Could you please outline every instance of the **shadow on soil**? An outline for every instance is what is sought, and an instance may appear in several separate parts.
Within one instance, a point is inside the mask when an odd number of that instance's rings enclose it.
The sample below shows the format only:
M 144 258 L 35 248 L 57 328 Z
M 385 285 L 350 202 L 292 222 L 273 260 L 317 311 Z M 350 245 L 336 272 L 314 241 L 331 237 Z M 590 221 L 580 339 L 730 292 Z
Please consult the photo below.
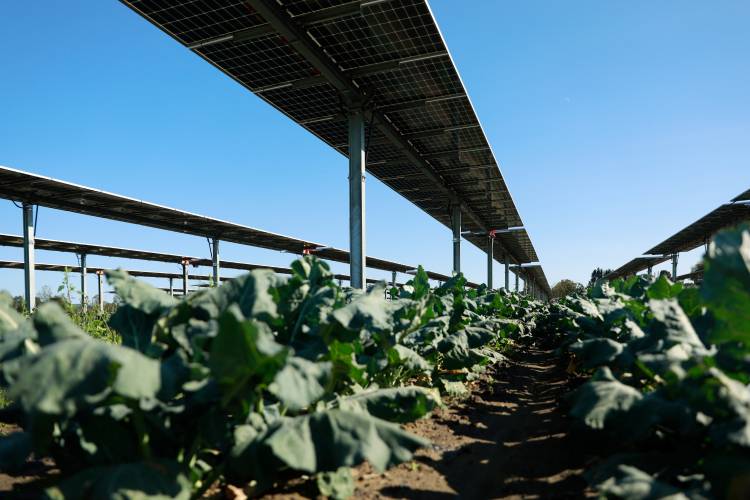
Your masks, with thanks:
M 580 474 L 585 467 L 585 456 L 569 435 L 570 423 L 558 403 L 560 396 L 569 390 L 567 375 L 556 363 L 556 358 L 552 352 L 532 349 L 518 356 L 523 361 L 498 374 L 498 379 L 493 386 L 474 396 L 461 413 L 467 419 L 445 422 L 455 434 L 471 437 L 474 441 L 456 450 L 445 453 L 438 462 L 424 457 L 421 461 L 440 472 L 460 498 L 538 497 L 545 498 L 579 498 L 585 495 L 586 484 Z M 385 487 L 380 493 L 387 496 L 413 498 L 454 498 L 456 496 L 405 487 Z

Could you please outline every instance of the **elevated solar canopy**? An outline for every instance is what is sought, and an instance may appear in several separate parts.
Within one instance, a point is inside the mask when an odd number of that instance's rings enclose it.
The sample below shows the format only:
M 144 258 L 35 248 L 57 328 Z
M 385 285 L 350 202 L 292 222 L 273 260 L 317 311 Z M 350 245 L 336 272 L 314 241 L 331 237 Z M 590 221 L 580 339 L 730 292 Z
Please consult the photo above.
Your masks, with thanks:
M 46 271 L 80 273 L 82 277 L 81 302 L 85 306 L 86 301 L 83 299 L 88 297 L 85 284 L 85 277 L 87 273 L 93 273 L 97 275 L 98 279 L 98 305 L 100 310 L 104 309 L 103 288 L 103 273 L 108 269 L 96 267 L 76 266 L 70 266 L 57 264 L 35 263 L 35 270 Z M 166 290 L 173 294 L 172 279 L 186 279 L 207 281 L 213 278 L 209 275 L 183 274 L 154 271 L 132 270 L 126 270 L 130 275 L 136 277 L 164 278 L 170 280 L 170 287 Z M 0 260 L 0 269 L 25 269 L 26 266 L 25 262 Z M 180 293 L 187 294 L 187 288 L 183 288 Z M 232 279 L 224 277 L 222 281 Z
M 110 257 L 180 264 L 182 268 L 182 274 L 156 272 L 152 275 L 148 274 L 132 274 L 135 276 L 176 278 L 183 280 L 183 292 L 187 292 L 189 279 L 208 279 L 208 277 L 189 274 L 187 266 L 213 266 L 211 259 L 193 257 L 167 253 L 138 250 L 116 247 L 39 238 L 35 238 L 35 249 L 71 253 L 79 255 L 97 255 Z M 249 271 L 257 269 L 268 269 L 279 274 L 292 275 L 292 268 L 223 260 L 220 265 L 225 268 Z M 23 247 L 24 243 L 24 237 L 16 235 L 0 234 L 0 246 Z M 335 279 L 349 281 L 349 276 L 344 274 L 334 274 Z M 368 279 L 368 283 L 373 284 L 383 280 Z M 96 268 L 88 268 L 88 272 L 95 272 Z M 81 268 L 76 266 L 76 272 L 80 272 Z M 51 269 L 43 269 L 36 264 L 37 269 L 46 270 Z M 468 286 L 478 287 L 472 283 Z M 144 273 L 148 271 L 136 271 L 140 273 Z M 86 286 L 81 286 L 82 292 Z M 8 268 L 15 268 L 11 266 L 4 266 Z
M 345 263 L 349 263 L 349 252 L 323 244 L 270 232 L 192 213 L 51 178 L 0 166 L 0 197 L 29 204 L 105 218 L 241 244 L 297 254 L 311 253 L 323 259 Z M 407 273 L 413 270 L 414 266 L 373 257 L 367 257 L 367 266 L 379 270 Z M 450 277 L 444 274 L 428 271 L 429 278 L 446 282 Z
M 209 264 L 213 266 L 214 281 L 218 282 L 220 278 L 219 240 L 223 240 L 241 244 L 298 254 L 313 254 L 321 258 L 344 263 L 349 262 L 349 252 L 316 243 L 167 207 L 51 178 L 0 166 L 0 198 L 21 202 L 23 206 L 24 236 L 21 240 L 24 247 L 24 260 L 29 263 L 25 271 L 25 286 L 27 303 L 31 304 L 34 296 L 34 245 L 33 230 L 34 226 L 33 205 L 79 213 L 209 238 L 214 244 L 211 259 L 196 259 L 198 265 Z M 367 265 L 375 269 L 412 274 L 415 270 L 413 266 L 368 256 Z M 96 245 L 88 245 L 88 251 L 75 251 L 76 243 L 49 241 L 63 251 L 73 251 L 80 254 L 95 253 Z M 137 250 L 98 246 L 100 251 L 118 254 L 129 253 L 131 258 L 139 259 Z M 233 262 L 229 262 L 227 267 L 239 269 L 253 269 L 257 265 Z M 183 256 L 153 255 L 145 260 L 159 260 L 164 256 L 167 262 L 174 262 Z M 451 277 L 427 270 L 429 278 L 440 281 L 447 281 Z M 466 286 L 479 287 L 474 283 L 468 282 Z
M 668 260 L 668 257 L 654 256 L 641 256 L 635 258 L 611 272 L 605 277 L 609 279 L 614 279 L 633 275 L 642 270 L 650 268 Z
M 731 201 L 720 206 L 657 245 L 648 250 L 643 256 L 634 259 L 607 275 L 610 279 L 629 276 L 667 260 L 672 259 L 672 276 L 677 276 L 677 267 L 678 257 L 680 253 L 692 250 L 702 245 L 707 245 L 712 236 L 722 229 L 733 226 L 741 222 L 750 220 L 750 189 L 734 197 Z
M 533 294 L 538 297 L 541 295 L 551 296 L 551 289 L 541 265 L 531 265 L 522 267 L 528 277 L 527 280 L 531 285 Z
M 650 249 L 645 253 L 656 255 L 667 255 L 687 251 L 707 243 L 711 236 L 723 228 L 735 225 L 740 222 L 750 219 L 750 204 L 742 202 L 745 200 L 735 198 L 733 201 L 720 206 L 664 241 Z
M 460 231 L 471 231 L 467 239 L 502 262 L 529 263 L 539 260 L 526 232 L 505 235 L 497 249 L 489 250 L 487 241 L 490 231 L 523 225 L 503 176 L 426 0 L 378 0 L 356 1 L 328 0 L 201 0 L 179 1 L 155 0 L 122 0 L 124 4 L 344 155 L 349 157 L 350 199 L 350 247 L 353 283 L 363 276 L 364 234 L 364 174 L 366 170 L 454 232 L 454 271 L 460 271 Z
M 537 264 L 528 264 L 524 265 L 517 265 L 510 267 L 516 276 L 516 291 L 518 288 L 518 277 L 524 278 L 526 292 L 534 297 L 547 300 L 551 295 L 551 290 L 545 274 L 541 265 Z
M 181 279 L 183 274 L 158 271 L 140 270 L 126 270 L 127 273 L 135 277 L 143 277 L 173 279 Z M 85 269 L 80 266 L 74 266 L 59 264 L 37 263 L 35 266 L 37 270 L 46 271 L 80 273 Z M 0 268 L 9 269 L 24 269 L 24 262 L 20 261 L 10 261 L 0 260 Z M 189 279 L 193 280 L 208 281 L 212 279 L 212 276 L 208 274 L 203 275 L 199 274 L 188 274 Z M 85 267 L 87 273 L 99 274 L 111 269 L 109 268 L 93 267 Z M 230 277 L 221 277 L 222 281 L 230 280 Z

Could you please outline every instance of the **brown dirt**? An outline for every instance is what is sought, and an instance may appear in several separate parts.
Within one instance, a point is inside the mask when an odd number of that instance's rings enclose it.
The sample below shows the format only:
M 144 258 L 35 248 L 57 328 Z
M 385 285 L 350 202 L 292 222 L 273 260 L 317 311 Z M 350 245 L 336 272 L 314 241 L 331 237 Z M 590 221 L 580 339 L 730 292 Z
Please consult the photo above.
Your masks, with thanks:
M 55 468 L 52 460 L 48 458 L 37 460 L 32 457 L 20 471 L 11 475 L 5 473 L 0 470 L 0 498 L 4 498 L 12 491 L 14 491 L 14 498 L 24 499 L 27 498 L 37 498 L 39 490 L 34 486 L 30 492 L 23 491 L 33 483 L 39 484 L 40 479 L 43 481 L 54 477 L 59 471 Z M 4 436 L 22 430 L 18 425 L 4 423 L 0 422 L 0 436 Z
M 429 418 L 407 425 L 407 429 L 432 441 L 435 447 L 417 453 L 414 461 L 396 467 L 378 475 L 367 465 L 356 468 L 354 472 L 357 489 L 354 497 L 364 499 L 385 498 L 434 499 L 461 497 L 466 499 L 503 498 L 577 498 L 590 495 L 582 476 L 586 459 L 583 452 L 568 434 L 570 423 L 558 403 L 561 396 L 569 390 L 569 380 L 564 370 L 557 365 L 559 358 L 553 352 L 532 347 L 515 355 L 517 361 L 493 374 L 494 379 L 478 385 L 468 400 L 452 403 Z M 302 498 L 315 493 L 312 484 L 292 486 L 296 491 L 280 491 L 265 496 L 274 499 Z

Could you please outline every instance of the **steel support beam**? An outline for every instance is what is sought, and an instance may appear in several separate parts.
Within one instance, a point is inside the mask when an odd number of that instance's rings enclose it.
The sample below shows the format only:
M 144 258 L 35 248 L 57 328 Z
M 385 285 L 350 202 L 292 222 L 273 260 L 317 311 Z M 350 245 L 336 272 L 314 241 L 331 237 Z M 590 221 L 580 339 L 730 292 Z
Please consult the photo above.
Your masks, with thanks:
M 503 256 L 504 264 L 504 286 L 506 291 L 510 291 L 510 269 L 509 256 L 508 252 L 504 252 L 504 258 Z
M 488 289 L 493 289 L 493 273 L 494 251 L 494 239 L 492 236 L 488 236 L 487 239 L 487 285 Z
M 24 273 L 26 306 L 30 312 L 34 310 L 36 305 L 35 272 L 35 253 L 34 249 L 35 243 L 33 205 L 25 203 L 23 203 L 22 208 L 23 215 L 24 255 Z
M 349 140 L 349 225 L 350 247 L 350 268 L 351 286 L 356 289 L 363 289 L 365 285 L 366 248 L 365 231 L 365 170 L 366 166 L 365 133 L 364 115 L 362 109 L 351 109 L 349 117 L 349 128 L 348 132 Z
M 182 289 L 183 297 L 186 297 L 188 293 L 188 285 L 189 277 L 188 270 L 189 260 L 185 259 L 182 262 Z
M 653 268 L 650 264 L 647 268 L 647 275 L 649 276 L 653 276 Z
M 88 304 L 87 301 L 88 297 L 87 280 L 87 257 L 85 253 L 80 253 L 80 262 L 81 292 L 80 290 L 81 298 L 81 309 L 86 312 Z
M 679 254 L 677 253 L 673 253 L 671 257 L 672 269 L 672 280 L 676 282 L 677 274 L 677 270 L 678 258 Z
M 519 292 L 519 272 L 516 272 L 515 275 L 515 292 Z
M 220 285 L 220 264 L 219 243 L 219 239 L 215 237 L 212 240 L 212 253 L 213 283 L 216 288 Z
M 174 296 L 173 278 L 171 276 L 169 279 L 169 292 L 170 296 Z
M 97 278 L 98 300 L 98 307 L 100 312 L 104 312 L 104 295 L 103 284 L 104 272 L 100 270 L 96 271 Z
M 458 275 L 461 271 L 461 266 L 460 251 L 462 218 L 461 205 L 453 205 L 451 208 L 451 221 L 453 237 L 452 236 L 453 254 L 453 273 Z
M 397 273 L 396 271 L 392 271 L 392 286 L 395 287 L 396 287 Z
M 351 108 L 352 101 L 367 102 L 370 96 L 359 86 L 315 43 L 302 26 L 273 0 L 247 0 L 247 3 L 251 6 L 305 59 L 335 88 L 340 92 Z M 404 154 L 408 161 L 421 170 L 428 179 L 434 183 L 444 192 L 447 199 L 455 203 L 460 202 L 464 213 L 482 230 L 487 230 L 482 220 L 458 195 L 410 143 L 405 139 L 384 114 L 383 109 L 379 107 L 372 117 L 372 121 L 386 138 Z M 439 98 L 432 98 L 434 103 Z

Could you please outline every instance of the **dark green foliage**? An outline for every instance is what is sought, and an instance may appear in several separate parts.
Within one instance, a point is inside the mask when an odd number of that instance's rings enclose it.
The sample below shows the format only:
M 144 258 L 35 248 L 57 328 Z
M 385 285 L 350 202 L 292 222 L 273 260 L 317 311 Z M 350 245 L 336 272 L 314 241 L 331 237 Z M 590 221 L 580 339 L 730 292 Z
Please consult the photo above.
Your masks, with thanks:
M 47 492 L 51 498 L 184 498 L 202 493 L 215 480 L 252 482 L 259 492 L 290 472 L 316 474 L 321 489 L 342 497 L 353 489 L 348 468 L 368 460 L 378 471 L 411 458 L 414 451 L 428 442 L 401 429 L 398 424 L 422 418 L 440 404 L 439 390 L 454 392 L 488 365 L 504 360 L 500 352 L 513 338 L 529 335 L 539 304 L 520 296 L 499 292 L 465 290 L 463 277 L 457 276 L 438 289 L 430 289 L 423 269 L 389 302 L 382 284 L 362 293 L 337 287 L 326 264 L 310 256 L 292 263 L 293 275 L 285 280 L 266 270 L 257 270 L 212 289 L 198 291 L 181 302 L 117 270 L 107 276 L 123 301 L 109 322 L 123 340 L 121 345 L 99 341 L 82 332 L 56 303 L 44 304 L 28 320 L 11 309 L 4 298 L 0 298 L 0 389 L 7 389 L 25 430 L 0 440 L 0 467 L 10 470 L 22 463 L 30 453 L 52 456 L 62 471 L 62 480 Z
M 743 498 L 750 494 L 749 478 L 750 430 L 750 248 L 750 224 L 719 233 L 710 244 L 704 261 L 705 275 L 701 288 L 685 288 L 663 276 L 656 279 L 640 276 L 608 283 L 600 280 L 591 289 L 588 297 L 571 297 L 551 306 L 544 327 L 559 338 L 580 372 L 594 375 L 570 396 L 570 413 L 584 426 L 617 442 L 619 448 L 633 453 L 615 456 L 589 474 L 590 481 L 606 496 L 626 498 Z

